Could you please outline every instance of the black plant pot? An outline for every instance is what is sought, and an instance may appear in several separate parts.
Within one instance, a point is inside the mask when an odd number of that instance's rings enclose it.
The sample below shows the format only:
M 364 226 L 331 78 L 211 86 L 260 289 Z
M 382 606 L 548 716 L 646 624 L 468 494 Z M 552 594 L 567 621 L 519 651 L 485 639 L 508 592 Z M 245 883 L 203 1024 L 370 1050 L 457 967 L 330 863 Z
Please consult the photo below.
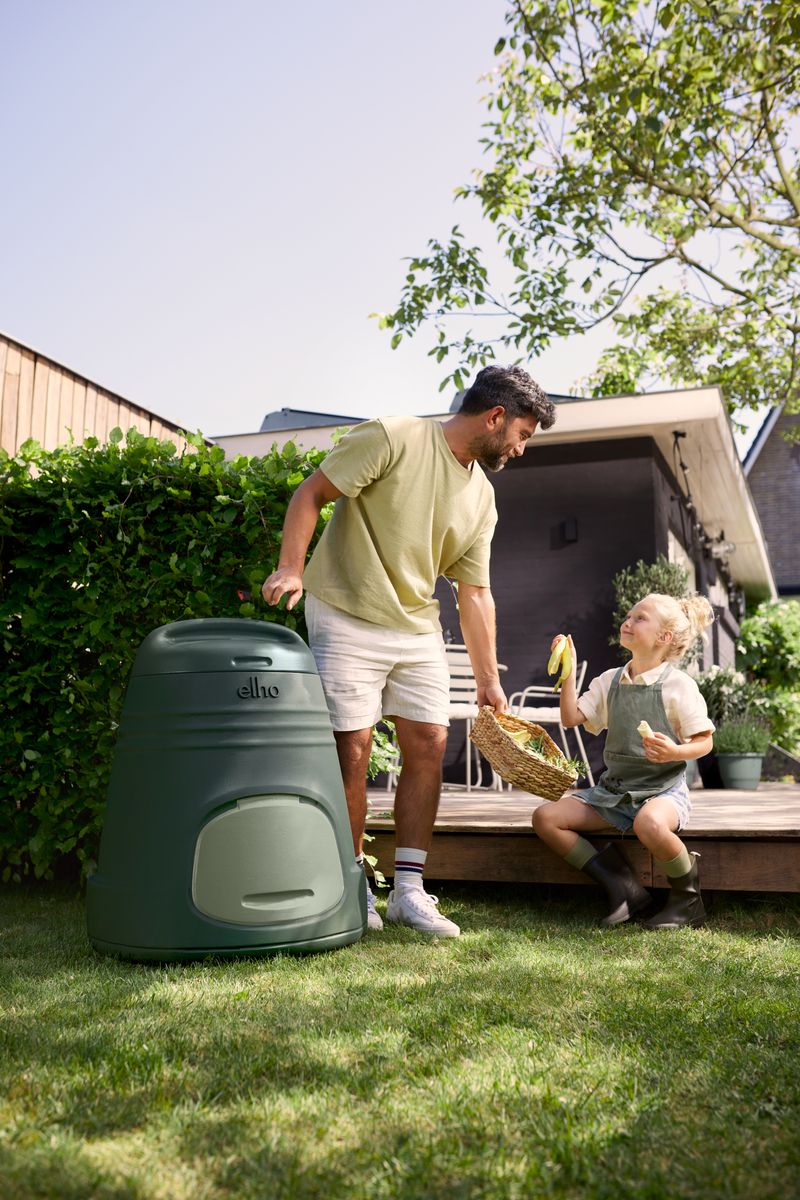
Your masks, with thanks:
M 720 772 L 716 754 L 713 751 L 697 759 L 697 762 L 704 789 L 722 789 L 724 786 Z

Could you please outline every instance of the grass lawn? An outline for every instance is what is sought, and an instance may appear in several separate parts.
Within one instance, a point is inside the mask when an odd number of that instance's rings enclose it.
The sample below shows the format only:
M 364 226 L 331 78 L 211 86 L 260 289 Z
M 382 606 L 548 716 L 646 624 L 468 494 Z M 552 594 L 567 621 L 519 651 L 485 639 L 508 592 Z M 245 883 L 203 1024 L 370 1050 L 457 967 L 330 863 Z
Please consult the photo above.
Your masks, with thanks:
M 98 958 L 87 945 L 82 900 L 58 887 L 0 891 L 0 1001 L 0 1196 L 5 1200 L 30 1197 L 197 1200 L 222 1197 L 400 1200 L 417 1198 L 684 1197 L 796 1198 L 800 1192 L 800 897 L 719 898 L 707 929 L 672 934 L 595 929 L 600 893 L 449 884 L 442 892 L 444 910 L 462 925 L 462 939 L 429 943 L 410 931 L 392 929 L 330 954 L 153 967 Z

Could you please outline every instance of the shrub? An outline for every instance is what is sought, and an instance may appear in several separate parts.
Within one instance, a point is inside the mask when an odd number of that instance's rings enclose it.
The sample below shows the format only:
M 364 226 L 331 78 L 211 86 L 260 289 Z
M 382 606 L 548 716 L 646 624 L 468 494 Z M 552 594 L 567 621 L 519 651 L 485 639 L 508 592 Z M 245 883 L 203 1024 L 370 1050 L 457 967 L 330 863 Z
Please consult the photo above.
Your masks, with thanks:
M 761 687 L 746 679 L 744 673 L 730 668 L 724 668 L 714 665 L 707 671 L 698 675 L 695 680 L 707 706 L 709 718 L 718 727 L 728 722 L 751 716 L 758 710 L 764 693 Z
M 770 689 L 762 687 L 756 709 L 764 716 L 770 727 L 772 739 L 777 745 L 795 755 L 800 755 L 800 692 L 786 689 Z
M 612 619 L 613 631 L 608 644 L 619 645 L 619 628 L 627 615 L 636 603 L 651 593 L 673 596 L 680 599 L 688 595 L 688 572 L 678 564 L 672 563 L 663 555 L 659 555 L 654 563 L 650 563 L 640 560 L 633 566 L 622 569 L 612 580 L 615 596 L 615 605 Z M 696 659 L 700 644 L 699 638 L 697 644 L 684 656 L 683 663 L 687 664 Z
M 714 749 L 717 754 L 739 754 L 748 753 L 765 754 L 769 746 L 770 736 L 768 729 L 762 724 L 754 720 L 740 719 L 722 725 L 714 734 Z
M 191 435 L 191 450 L 179 455 L 172 443 L 114 430 L 109 445 L 99 446 L 96 440 L 47 452 L 29 441 L 14 460 L 0 453 L 0 622 L 5 660 L 0 686 L 0 755 L 5 793 L 0 824 L 0 858 L 4 878 L 18 880 L 28 872 L 46 876 L 68 855 L 85 865 L 95 857 L 115 737 L 126 681 L 138 646 L 149 630 L 174 620 L 212 616 L 259 617 L 304 632 L 302 610 L 269 609 L 260 599 L 260 585 L 277 560 L 285 509 L 295 487 L 321 462 L 322 453 L 300 454 L 291 443 L 260 458 L 239 458 L 226 464 L 222 449 Z M 242 601 L 238 592 L 259 598 Z
M 755 678 L 776 689 L 800 689 L 800 601 L 768 601 L 760 604 L 752 615 L 746 617 L 741 626 L 740 639 L 737 648 L 737 662 Z

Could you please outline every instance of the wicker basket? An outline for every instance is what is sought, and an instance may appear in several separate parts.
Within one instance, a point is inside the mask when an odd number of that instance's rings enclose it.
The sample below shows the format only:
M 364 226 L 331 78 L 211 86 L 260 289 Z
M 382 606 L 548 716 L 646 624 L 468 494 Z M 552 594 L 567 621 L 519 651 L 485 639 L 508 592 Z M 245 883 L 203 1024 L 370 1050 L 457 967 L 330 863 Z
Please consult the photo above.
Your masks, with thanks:
M 495 770 L 505 781 L 545 799 L 556 801 L 575 784 L 577 773 L 568 766 L 565 758 L 554 742 L 540 726 L 506 713 L 496 713 L 491 706 L 483 706 L 480 711 L 470 735 L 471 739 Z M 548 749 L 564 763 L 563 768 L 547 763 L 518 745 L 507 733 L 522 730 L 542 738 Z

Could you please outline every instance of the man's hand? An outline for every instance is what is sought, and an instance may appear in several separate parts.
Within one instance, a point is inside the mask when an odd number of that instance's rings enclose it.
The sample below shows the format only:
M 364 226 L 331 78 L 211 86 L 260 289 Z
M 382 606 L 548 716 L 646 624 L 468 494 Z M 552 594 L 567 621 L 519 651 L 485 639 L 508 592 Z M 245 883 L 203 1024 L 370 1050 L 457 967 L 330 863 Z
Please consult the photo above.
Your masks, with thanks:
M 273 606 L 278 604 L 284 594 L 288 594 L 287 609 L 291 610 L 303 595 L 302 577 L 300 573 L 288 568 L 279 568 L 265 580 L 261 590 L 264 601 Z
M 652 737 L 643 738 L 643 746 L 647 759 L 652 762 L 659 762 L 680 761 L 683 757 L 677 743 L 662 733 L 654 733 Z
M 508 712 L 508 704 L 507 699 L 502 687 L 498 681 L 494 681 L 484 686 L 478 686 L 477 693 L 477 703 L 479 708 L 486 705 L 491 706 L 497 712 Z

